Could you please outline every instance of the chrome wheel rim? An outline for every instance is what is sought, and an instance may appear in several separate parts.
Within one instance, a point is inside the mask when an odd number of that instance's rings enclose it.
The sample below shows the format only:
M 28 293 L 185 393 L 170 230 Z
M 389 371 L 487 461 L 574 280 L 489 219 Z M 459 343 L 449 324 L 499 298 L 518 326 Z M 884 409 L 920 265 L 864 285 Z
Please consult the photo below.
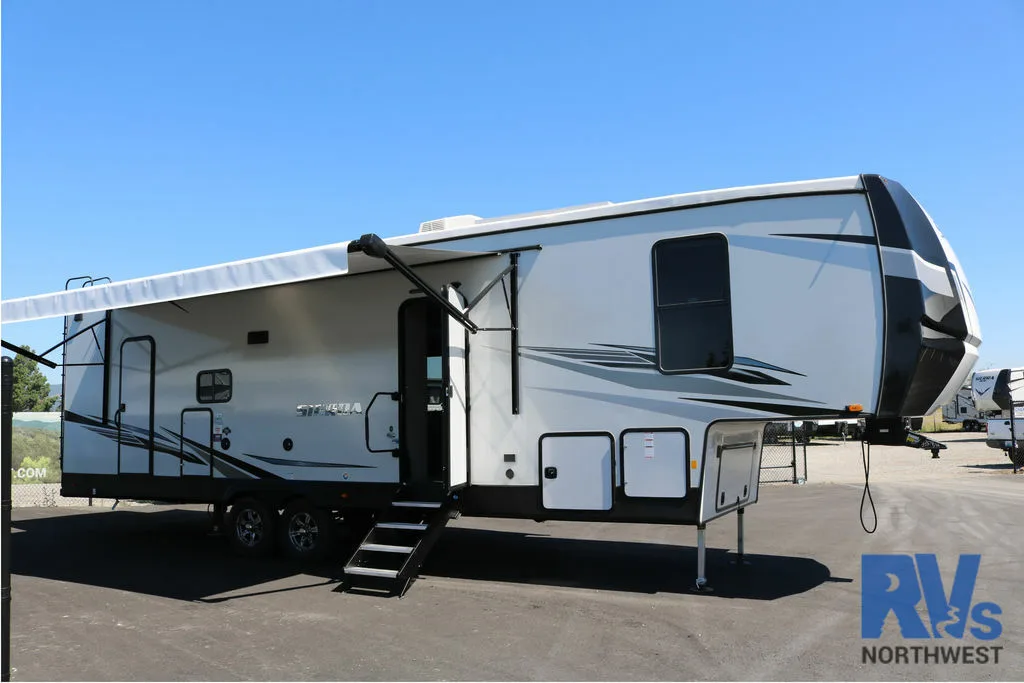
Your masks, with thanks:
M 297 550 L 304 551 L 310 551 L 316 546 L 319 535 L 319 527 L 313 515 L 308 512 L 301 512 L 291 516 L 289 521 L 288 534 L 290 541 Z
M 238 516 L 236 523 L 236 535 L 240 542 L 247 547 L 251 548 L 260 544 L 264 537 L 264 525 L 262 516 L 257 510 L 250 508 L 245 508 Z

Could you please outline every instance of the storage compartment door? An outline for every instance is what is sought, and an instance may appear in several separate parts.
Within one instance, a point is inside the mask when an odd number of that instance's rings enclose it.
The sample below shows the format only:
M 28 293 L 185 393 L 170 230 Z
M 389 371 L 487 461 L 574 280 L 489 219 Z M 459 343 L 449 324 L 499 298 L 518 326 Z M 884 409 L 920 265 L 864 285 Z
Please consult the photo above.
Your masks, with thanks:
M 585 433 L 587 434 L 545 435 L 540 441 L 541 482 L 543 507 L 547 509 L 578 510 L 610 510 L 612 506 L 614 440 L 612 435 L 604 433 Z
M 622 441 L 623 478 L 625 495 L 631 497 L 670 498 L 685 498 L 687 489 L 688 439 L 683 430 L 663 431 L 653 431 L 631 430 L 623 433 Z
M 756 443 L 750 442 L 720 446 L 717 453 L 718 463 L 718 478 L 716 496 L 716 513 L 741 506 L 750 499 L 750 488 L 752 480 L 752 471 L 758 464 Z

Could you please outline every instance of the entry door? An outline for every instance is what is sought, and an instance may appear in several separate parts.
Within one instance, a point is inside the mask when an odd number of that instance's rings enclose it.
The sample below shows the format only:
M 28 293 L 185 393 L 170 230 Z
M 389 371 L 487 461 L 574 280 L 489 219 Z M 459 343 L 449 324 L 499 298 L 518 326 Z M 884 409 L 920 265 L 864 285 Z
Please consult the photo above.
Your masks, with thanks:
M 120 346 L 120 357 L 118 407 L 115 413 L 118 432 L 118 473 L 152 473 L 154 405 L 155 344 L 151 336 L 127 338 Z
M 181 421 L 180 464 L 180 476 L 212 476 L 213 470 L 213 411 L 207 408 L 200 409 L 187 409 L 182 412 Z
M 448 464 L 447 469 L 449 489 L 458 488 L 467 485 L 468 473 L 468 408 L 467 375 L 467 333 L 464 327 L 449 315 L 445 315 L 447 329 L 445 355 L 446 359 L 445 390 L 447 420 L 446 435 Z M 465 310 L 465 300 L 458 291 L 451 287 L 445 287 L 445 294 L 450 302 L 460 310 Z

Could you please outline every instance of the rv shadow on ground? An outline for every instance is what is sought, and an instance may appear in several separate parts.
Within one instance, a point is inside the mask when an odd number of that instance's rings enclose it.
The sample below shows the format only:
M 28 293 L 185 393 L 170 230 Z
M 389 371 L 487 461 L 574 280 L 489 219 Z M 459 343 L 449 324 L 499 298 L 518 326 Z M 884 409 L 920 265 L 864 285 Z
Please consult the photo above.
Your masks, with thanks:
M 1003 463 L 983 463 L 958 465 L 962 468 L 980 470 L 1008 470 L 1012 472 L 1014 468 L 1013 463 L 1007 459 L 1007 461 Z
M 14 574 L 116 589 L 181 600 L 217 602 L 243 596 L 226 594 L 241 592 L 249 596 L 267 582 L 299 575 L 306 575 L 305 587 L 332 583 L 335 563 L 309 567 L 279 558 L 253 559 L 238 557 L 231 553 L 224 538 L 209 534 L 210 526 L 208 515 L 201 511 L 171 509 L 154 512 L 140 512 L 129 509 L 72 514 L 44 511 L 30 519 L 19 519 L 12 523 L 12 570 Z
M 210 535 L 208 515 L 203 511 L 173 509 L 145 512 L 128 509 L 70 514 L 41 509 L 21 512 L 12 525 L 12 568 L 13 574 L 108 588 L 180 600 L 218 603 L 270 593 L 323 589 L 339 581 L 342 567 L 357 539 L 339 547 L 331 558 L 315 565 L 301 564 L 280 558 L 252 559 L 233 556 L 224 538 Z M 696 548 L 654 543 L 556 538 L 517 532 L 450 527 L 444 531 L 420 575 L 475 580 L 641 593 L 690 593 L 696 574 Z M 707 549 L 707 573 L 713 597 L 771 600 L 808 591 L 825 582 L 851 580 L 832 577 L 828 568 L 813 559 L 770 555 L 749 555 L 750 566 L 738 567 L 730 563 L 735 555 L 723 549 Z M 302 576 L 300 585 L 266 589 L 268 582 Z
M 421 575 L 465 579 L 641 593 L 691 593 L 696 576 L 697 556 L 695 547 L 653 543 L 559 538 L 512 532 L 450 527 L 444 533 L 421 571 Z M 852 579 L 834 578 L 826 566 L 812 559 L 769 555 L 747 555 L 750 565 L 737 567 L 733 562 L 734 552 L 708 547 L 706 567 L 712 597 L 772 600 L 808 591 L 826 582 L 848 582 Z

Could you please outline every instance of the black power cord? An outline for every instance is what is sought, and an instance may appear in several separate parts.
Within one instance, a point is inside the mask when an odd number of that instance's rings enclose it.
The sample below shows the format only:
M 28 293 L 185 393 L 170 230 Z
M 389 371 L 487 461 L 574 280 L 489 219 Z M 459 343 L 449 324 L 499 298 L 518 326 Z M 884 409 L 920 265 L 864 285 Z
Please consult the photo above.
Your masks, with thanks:
M 874 502 L 870 490 L 869 482 L 870 464 L 870 443 L 861 442 L 862 460 L 865 477 L 865 483 L 860 506 L 860 522 L 865 532 L 872 535 L 877 530 L 878 524 L 878 517 Z M 872 516 L 874 520 L 873 525 L 870 530 L 865 522 L 865 501 L 869 501 Z

